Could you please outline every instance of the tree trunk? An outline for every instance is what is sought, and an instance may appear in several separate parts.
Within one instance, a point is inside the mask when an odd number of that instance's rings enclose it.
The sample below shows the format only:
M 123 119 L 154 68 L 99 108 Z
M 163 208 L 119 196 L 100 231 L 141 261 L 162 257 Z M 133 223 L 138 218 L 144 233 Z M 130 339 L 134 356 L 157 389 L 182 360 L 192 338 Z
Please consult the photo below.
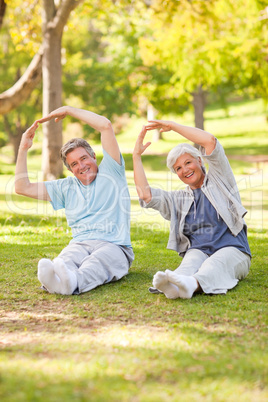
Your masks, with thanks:
M 25 130 L 21 130 L 21 131 L 17 133 L 18 134 L 9 138 L 13 148 L 13 163 L 16 163 L 17 159 L 17 158 L 19 147 L 21 140 L 22 134 L 23 134 Z
M 42 68 L 43 72 L 43 116 L 49 115 L 49 113 L 62 105 L 62 92 L 61 69 L 61 42 L 62 34 L 57 32 L 55 29 L 48 29 L 44 35 L 43 43 L 44 47 L 43 64 Z M 52 120 L 43 124 L 43 135 L 42 170 L 43 170 L 44 180 L 52 180 L 57 178 L 62 174 L 63 168 L 61 160 L 59 156 L 60 149 L 62 145 L 62 122 L 56 123 Z
M 154 120 L 157 113 L 157 110 L 149 103 L 148 102 L 147 109 L 147 121 Z M 162 133 L 157 129 L 155 130 L 153 130 L 153 136 L 152 141 L 156 142 L 161 139 L 162 139 Z
M 199 128 L 203 130 L 204 130 L 204 112 L 206 103 L 205 96 L 205 91 L 203 91 L 201 84 L 193 94 L 192 93 L 193 97 L 194 115 L 195 119 L 195 127 Z
M 5 0 L 0 0 L 0 29 L 1 29 L 3 22 L 4 17 L 6 9 L 6 5 Z
M 62 105 L 62 86 L 61 75 L 62 71 L 61 64 L 61 44 L 63 29 L 66 24 L 71 11 L 80 4 L 80 0 L 62 0 L 57 10 L 54 0 L 43 0 L 44 13 L 43 16 L 43 47 L 44 51 L 42 67 L 43 77 L 43 117 Z M 43 131 L 44 137 L 43 141 L 42 166 L 44 180 L 52 180 L 61 176 L 63 171 L 63 165 L 59 155 L 60 149 L 62 145 L 62 122 L 56 123 L 52 120 L 43 125 Z
M 14 130 L 14 124 L 11 125 L 6 115 L 4 115 L 4 124 L 5 130 L 8 135 L 9 141 L 11 144 L 13 148 L 13 163 L 16 163 L 19 147 L 21 140 L 22 134 L 24 133 L 28 126 L 22 126 L 21 124 L 20 115 L 17 116 L 16 123 L 16 127 Z

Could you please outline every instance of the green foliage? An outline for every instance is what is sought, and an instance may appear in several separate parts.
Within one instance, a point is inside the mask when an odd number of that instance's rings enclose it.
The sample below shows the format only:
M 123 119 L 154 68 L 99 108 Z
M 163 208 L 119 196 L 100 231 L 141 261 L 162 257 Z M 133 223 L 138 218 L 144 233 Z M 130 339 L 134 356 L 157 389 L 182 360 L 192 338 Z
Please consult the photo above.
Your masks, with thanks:
M 165 1 L 155 0 L 151 2 L 140 0 L 134 2 L 126 0 L 115 1 L 85 0 L 75 9 L 66 27 L 63 37 L 63 73 L 64 103 L 86 108 L 105 115 L 114 121 L 124 114 L 144 116 L 149 101 L 159 112 L 159 116 L 169 112 L 181 113 L 188 108 L 191 100 L 190 93 L 199 85 L 211 92 L 224 104 L 226 95 L 232 91 L 253 96 L 257 94 L 267 100 L 267 24 L 264 1 L 250 0 L 234 2 L 229 0 L 205 1 L 197 0 Z M 42 1 L 8 1 L 4 24 L 1 31 L 0 55 L 2 60 L 0 67 L 0 92 L 9 88 L 25 70 L 42 41 L 41 22 Z M 29 100 L 31 111 L 21 110 L 20 115 L 34 116 L 37 111 L 41 112 L 41 107 L 35 96 Z M 15 122 L 17 113 L 9 115 L 10 122 Z M 91 132 L 89 136 L 98 138 L 97 134 Z M 22 117 L 26 122 L 28 117 Z
M 1 93 L 13 86 L 22 75 L 28 66 L 33 56 L 39 47 L 40 33 L 41 26 L 40 23 L 40 7 L 39 2 L 17 1 L 6 1 L 7 5 L 6 13 L 3 26 L 1 30 L 1 36 L 0 55 L 1 59 L 0 70 L 0 93 Z M 0 147 L 4 146 L 7 141 L 11 141 L 12 137 L 18 136 L 20 137 L 24 130 L 37 118 L 37 114 L 41 112 L 41 98 L 42 100 L 41 87 L 34 90 L 28 102 L 20 106 L 6 115 L 6 121 L 4 121 L 4 117 L 0 115 L 0 135 L 3 140 L 0 144 Z
M 190 2 L 185 0 L 179 2 L 171 1 L 162 8 L 162 1 L 155 0 L 153 4 L 154 13 L 152 13 L 151 20 L 152 35 L 140 39 L 142 57 L 146 65 L 155 65 L 168 68 L 172 73 L 171 83 L 176 89 L 178 95 L 187 92 L 193 92 L 201 85 L 204 90 L 213 91 L 219 87 L 232 86 L 236 91 L 250 87 L 252 93 L 261 93 L 264 99 L 267 95 L 268 88 L 267 81 L 267 20 L 261 19 L 263 5 L 253 0 L 234 2 L 228 0 L 206 1 L 195 0 Z
M 120 116 L 126 113 L 132 114 L 135 110 L 132 98 L 133 92 L 129 78 L 130 71 L 132 71 L 135 58 L 134 54 L 128 56 L 124 54 L 124 60 L 120 60 L 120 56 L 122 56 L 126 49 L 121 47 L 111 39 L 115 34 L 112 30 L 111 22 L 112 16 L 115 18 L 115 8 L 106 10 L 106 13 L 101 13 L 97 19 L 89 22 L 88 15 L 83 13 L 83 8 L 71 20 L 65 33 L 64 40 L 64 45 L 66 52 L 66 62 L 64 66 L 64 85 L 66 100 L 68 103 L 68 98 L 74 96 L 78 98 L 83 105 L 98 113 L 103 114 L 111 119 L 115 116 Z M 73 37 L 73 30 L 78 24 L 80 35 Z M 123 16 L 117 23 L 123 23 Z M 94 16 L 94 11 L 90 11 Z
M 5 0 L 7 7 L 4 21 L 4 25 L 8 30 L 13 45 L 17 53 L 18 58 L 27 54 L 29 58 L 32 58 L 39 49 L 42 35 L 41 29 L 42 25 L 41 16 L 41 2 L 38 0 L 33 2 L 29 0 Z

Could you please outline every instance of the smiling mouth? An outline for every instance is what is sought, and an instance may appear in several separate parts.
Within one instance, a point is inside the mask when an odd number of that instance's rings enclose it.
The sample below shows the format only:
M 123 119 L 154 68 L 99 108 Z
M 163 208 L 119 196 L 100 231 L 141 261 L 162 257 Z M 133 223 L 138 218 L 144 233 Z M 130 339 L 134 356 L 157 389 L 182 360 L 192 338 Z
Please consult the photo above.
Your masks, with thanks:
M 79 174 L 85 174 L 91 169 L 89 168 L 84 171 Z
M 190 173 L 191 174 L 184 176 L 187 178 L 189 178 L 195 173 L 194 172 Z

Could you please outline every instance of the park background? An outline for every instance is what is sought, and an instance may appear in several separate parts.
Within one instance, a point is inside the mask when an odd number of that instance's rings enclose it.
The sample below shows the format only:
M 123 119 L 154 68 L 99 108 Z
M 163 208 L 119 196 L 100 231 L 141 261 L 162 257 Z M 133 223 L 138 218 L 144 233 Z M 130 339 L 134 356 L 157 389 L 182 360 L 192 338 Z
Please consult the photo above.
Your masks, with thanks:
M 268 74 L 268 10 L 266 1 L 246 0 L 117 1 L 77 1 L 71 0 L 1 1 L 0 6 L 0 147 L 0 372 L 0 398 L 4 401 L 231 401 L 267 401 L 267 278 L 268 141 L 267 108 Z M 17 196 L 14 192 L 14 173 L 17 150 L 22 133 L 36 119 L 62 104 L 85 108 L 107 116 L 113 123 L 126 164 L 126 172 L 131 198 L 131 236 L 136 258 L 128 276 L 116 283 L 109 284 L 82 295 L 72 297 L 47 294 L 40 289 L 36 274 L 38 259 L 54 258 L 70 239 L 70 234 L 62 211 L 54 212 L 49 204 Z M 166 250 L 169 226 L 155 211 L 141 211 L 134 186 L 131 153 L 141 127 L 151 116 L 172 120 L 206 129 L 215 135 L 223 145 L 236 177 L 244 206 L 249 210 L 246 219 L 253 258 L 249 276 L 225 296 L 196 295 L 192 300 L 169 300 L 160 295 L 152 295 L 147 291 L 156 270 L 175 269 L 181 260 L 176 253 Z M 84 136 L 92 145 L 101 161 L 99 134 L 67 117 L 62 124 L 51 123 L 38 130 L 34 145 L 29 152 L 29 173 L 33 181 L 67 176 L 57 155 L 61 144 L 74 136 Z M 150 184 L 168 190 L 181 188 L 181 184 L 165 165 L 167 151 L 183 140 L 173 133 L 148 133 L 152 144 L 143 159 Z

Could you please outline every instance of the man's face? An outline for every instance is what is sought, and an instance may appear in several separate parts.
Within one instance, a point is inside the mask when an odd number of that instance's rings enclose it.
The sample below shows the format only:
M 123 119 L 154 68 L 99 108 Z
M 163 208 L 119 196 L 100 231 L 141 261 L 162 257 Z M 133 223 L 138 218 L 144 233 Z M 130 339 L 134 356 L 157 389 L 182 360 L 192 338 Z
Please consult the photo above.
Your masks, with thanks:
M 87 185 L 94 181 L 98 172 L 98 166 L 97 166 L 95 154 L 92 158 L 88 153 L 83 147 L 79 147 L 68 153 L 66 159 L 67 162 L 70 167 L 70 171 L 74 174 L 74 176 L 82 182 L 82 184 Z

